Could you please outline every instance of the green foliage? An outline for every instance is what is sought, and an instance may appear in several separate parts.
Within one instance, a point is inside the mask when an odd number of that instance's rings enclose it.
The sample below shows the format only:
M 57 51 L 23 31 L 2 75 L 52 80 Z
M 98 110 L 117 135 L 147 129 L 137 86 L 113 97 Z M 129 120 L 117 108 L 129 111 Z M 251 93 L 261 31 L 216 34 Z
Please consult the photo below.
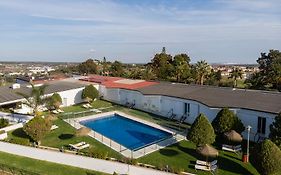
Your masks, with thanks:
M 62 99 L 60 95 L 58 93 L 54 93 L 51 97 L 49 102 L 51 107 L 55 107 L 53 108 L 58 109 L 62 103 Z
M 25 104 L 31 108 L 32 108 L 34 114 L 37 115 L 38 109 L 39 106 L 45 104 L 46 100 L 46 98 L 43 98 L 44 93 L 45 95 L 45 90 L 47 86 L 48 85 L 37 86 L 33 86 L 35 85 L 31 84 L 31 89 L 32 87 L 30 94 L 26 94 L 18 92 L 16 93 L 18 94 L 24 98 L 25 98 Z
M 30 145 L 30 140 L 28 138 L 14 137 L 8 141 L 11 143 L 18 144 L 28 146 Z
M 268 54 L 264 53 L 261 53 L 261 56 L 257 61 L 259 65 L 260 72 L 259 72 L 255 74 L 249 79 L 247 81 L 251 86 L 251 88 L 260 89 L 277 89 L 281 90 L 281 52 L 278 50 L 270 50 Z
M 159 54 L 156 54 L 152 60 L 151 61 L 151 65 L 156 76 L 159 80 L 168 80 L 171 75 L 173 71 L 173 66 L 172 64 L 173 60 L 171 55 L 167 54 L 165 53 L 167 52 L 163 52 Z
M 29 121 L 29 122 L 24 125 L 23 129 L 27 135 L 31 137 L 32 139 L 40 144 L 40 142 L 45 135 L 50 131 L 52 123 L 48 120 L 41 117 L 34 117 L 34 118 Z
M 207 144 L 212 144 L 215 140 L 215 133 L 213 128 L 211 124 L 205 115 L 201 113 L 196 119 L 192 125 L 190 131 L 188 132 L 187 139 L 188 139 L 197 145 L 197 146 Z
M 95 149 L 96 148 L 92 147 L 88 149 L 87 154 L 89 156 L 95 158 L 102 159 L 106 159 L 108 156 L 108 152 Z
M 212 123 L 213 126 L 216 133 L 218 134 L 222 134 L 231 130 L 235 130 L 236 132 L 241 133 L 245 130 L 245 128 L 243 124 L 239 118 L 231 111 L 227 108 L 224 108 L 220 111 L 219 111 Z
M 111 66 L 110 68 L 111 74 L 111 76 L 118 77 L 122 77 L 124 74 L 125 73 L 124 70 L 122 63 L 118 61 L 114 61 Z
M 84 99 L 88 98 L 92 100 L 93 100 L 97 98 L 98 98 L 99 94 L 98 90 L 92 85 L 89 85 L 85 87 L 82 92 L 82 99 Z
M 0 128 L 3 128 L 9 125 L 9 121 L 7 119 L 1 118 L 0 121 Z
M 263 141 L 259 146 L 258 144 L 254 150 L 253 158 L 252 160 L 255 167 L 261 174 L 268 175 L 273 175 L 278 173 L 281 169 L 280 165 L 281 163 L 281 152 L 279 148 L 271 141 L 267 139 L 268 140 Z
M 196 75 L 196 80 L 198 84 L 203 85 L 204 83 L 205 78 L 209 75 L 211 71 L 211 67 L 210 66 L 205 60 L 200 60 L 202 61 L 198 61 L 195 66 L 194 69 L 196 70 L 194 71 Z
M 80 73 L 87 74 L 96 74 L 97 72 L 97 66 L 93 59 L 89 59 L 85 61 L 78 65 L 78 70 Z
M 189 61 L 190 63 L 190 57 L 186 54 L 177 54 L 179 55 L 175 55 L 172 63 L 173 67 L 173 75 L 171 76 L 175 77 L 177 82 L 187 82 L 187 80 L 190 76 L 190 66 Z
M 269 137 L 273 143 L 274 142 L 281 150 L 281 113 L 280 113 L 275 117 L 275 121 L 270 125 L 270 132 Z
M 230 73 L 230 77 L 228 78 L 232 78 L 234 81 L 234 87 L 237 87 L 237 78 L 243 79 L 242 78 L 243 73 L 241 69 L 237 68 L 233 68 L 231 72 Z

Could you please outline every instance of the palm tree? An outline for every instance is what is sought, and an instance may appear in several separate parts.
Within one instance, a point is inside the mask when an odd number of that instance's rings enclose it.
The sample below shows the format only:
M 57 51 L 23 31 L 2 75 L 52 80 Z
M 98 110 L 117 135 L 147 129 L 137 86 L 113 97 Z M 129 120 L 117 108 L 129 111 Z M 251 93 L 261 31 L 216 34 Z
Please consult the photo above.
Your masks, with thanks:
M 234 79 L 234 87 L 237 87 L 237 78 L 243 79 L 242 78 L 243 73 L 241 69 L 237 68 L 233 68 L 231 72 L 230 73 L 230 77 L 228 77 Z
M 210 73 L 211 69 L 210 65 L 204 60 L 200 60 L 202 61 L 198 61 L 195 66 L 195 68 L 197 79 L 197 83 L 201 83 L 199 84 L 202 85 L 204 84 L 204 78 Z
M 37 86 L 33 86 L 35 85 L 31 84 L 31 89 L 30 94 L 20 93 L 22 92 L 17 92 L 17 94 L 18 94 L 24 98 L 25 100 L 24 104 L 25 104 L 32 109 L 33 114 L 36 116 L 38 113 L 38 107 L 41 105 L 45 104 L 46 100 L 47 99 L 43 97 L 46 89 L 47 85 Z

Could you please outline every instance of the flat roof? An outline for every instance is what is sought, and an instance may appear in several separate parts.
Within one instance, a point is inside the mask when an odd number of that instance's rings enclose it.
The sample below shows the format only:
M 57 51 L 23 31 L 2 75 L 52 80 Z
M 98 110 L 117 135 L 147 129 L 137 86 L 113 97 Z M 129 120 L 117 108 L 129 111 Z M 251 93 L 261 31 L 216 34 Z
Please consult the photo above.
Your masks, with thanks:
M 31 88 L 27 86 L 30 84 L 21 84 L 19 89 L 12 89 L 11 86 L 4 86 L 0 87 L 0 105 L 9 104 L 9 102 L 12 103 L 15 101 L 19 101 L 24 98 L 16 93 L 18 92 L 26 94 L 30 94 Z M 65 81 L 54 81 L 52 82 L 46 83 L 47 87 L 46 86 L 45 94 L 51 94 L 57 92 L 80 88 L 84 87 L 85 85 L 78 83 L 69 82 Z
M 176 83 L 160 83 L 135 89 L 145 95 L 160 95 L 179 98 L 197 101 L 210 107 L 217 108 L 226 107 L 247 109 L 265 112 L 273 113 L 275 114 L 281 112 L 281 93 L 276 92 L 253 90 L 226 88 L 208 86 L 192 85 Z

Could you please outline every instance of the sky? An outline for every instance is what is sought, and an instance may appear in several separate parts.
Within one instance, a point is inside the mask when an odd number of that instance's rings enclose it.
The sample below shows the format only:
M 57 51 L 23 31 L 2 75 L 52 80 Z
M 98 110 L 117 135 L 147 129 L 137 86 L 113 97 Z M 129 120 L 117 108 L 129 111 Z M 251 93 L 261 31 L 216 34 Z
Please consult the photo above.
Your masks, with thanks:
M 267 52 L 271 49 L 281 50 L 281 0 L 149 0 L 32 0 L 1 0 L 0 5 L 0 61 L 28 61 L 81 62 L 88 58 L 101 58 L 106 57 L 109 61 L 117 60 L 128 63 L 145 63 L 150 61 L 156 53 L 161 52 L 162 47 L 166 47 L 167 52 L 171 54 L 187 53 L 191 58 L 193 62 L 204 59 L 210 63 L 255 63 L 261 52 Z

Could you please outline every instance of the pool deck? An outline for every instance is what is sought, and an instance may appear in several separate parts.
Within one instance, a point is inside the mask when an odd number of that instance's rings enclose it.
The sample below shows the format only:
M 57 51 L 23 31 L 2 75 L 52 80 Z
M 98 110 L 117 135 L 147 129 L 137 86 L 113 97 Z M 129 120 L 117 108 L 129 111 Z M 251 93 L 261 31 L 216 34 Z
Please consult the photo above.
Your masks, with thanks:
M 129 158 L 139 158 L 143 156 L 158 150 L 165 147 L 173 144 L 185 139 L 185 135 L 177 133 L 173 130 L 165 128 L 157 124 L 141 119 L 135 117 L 124 113 L 119 111 L 112 111 L 110 112 L 102 113 L 94 115 L 83 117 L 71 119 L 67 119 L 63 120 L 65 121 L 75 128 L 78 129 L 84 126 L 79 123 L 82 121 L 89 120 L 98 119 L 109 116 L 115 114 L 121 115 L 121 116 L 138 122 L 143 123 L 147 125 L 167 132 L 172 134 L 172 137 L 169 138 L 158 142 L 148 146 L 135 151 L 133 151 L 106 137 L 92 130 L 89 134 L 89 136 L 90 136 L 97 140 L 116 151 Z

